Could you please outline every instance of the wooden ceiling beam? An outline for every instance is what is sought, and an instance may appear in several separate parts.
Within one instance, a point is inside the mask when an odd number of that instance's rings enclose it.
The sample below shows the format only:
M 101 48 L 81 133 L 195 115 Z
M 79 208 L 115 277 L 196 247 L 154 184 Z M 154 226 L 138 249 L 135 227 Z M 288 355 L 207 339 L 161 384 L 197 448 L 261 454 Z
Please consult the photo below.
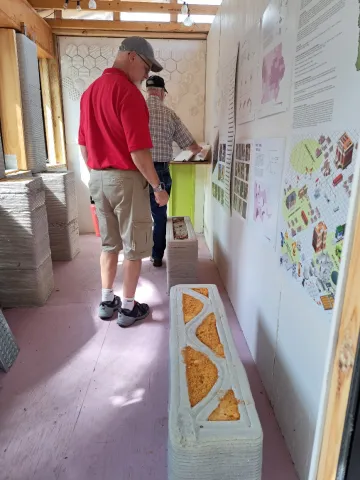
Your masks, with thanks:
M 74 29 L 54 28 L 53 33 L 58 36 L 69 36 L 77 37 L 81 36 L 86 37 L 96 37 L 119 38 L 123 38 L 131 36 L 146 36 L 147 39 L 172 39 L 195 40 L 207 40 L 207 33 L 191 33 L 161 32 L 163 31 L 155 32 L 134 31 L 114 30 L 102 30 L 94 29 L 96 30 L 87 29 L 89 30 Z
M 141 31 L 143 34 L 149 32 L 166 33 L 183 33 L 187 34 L 192 33 L 199 33 L 206 34 L 210 31 L 211 24 L 198 24 L 191 27 L 187 27 L 181 23 L 165 22 L 161 23 L 155 22 L 139 22 L 119 21 L 97 20 L 66 20 L 48 19 L 47 22 L 53 30 L 53 33 L 57 33 L 60 29 L 73 30 L 79 30 L 83 31 L 88 30 L 100 30 L 110 32 L 115 30 L 118 31 L 128 32 Z
M 8 28 L 13 29 L 19 32 L 25 31 L 26 35 L 35 42 L 38 48 L 38 56 L 51 58 L 54 54 L 52 32 L 48 24 L 40 17 L 26 0 L 0 0 L 0 28 Z
M 177 2 L 166 3 L 144 2 L 137 2 L 117 0 L 105 1 L 97 0 L 97 10 L 100 11 L 125 12 L 144 13 L 161 13 L 180 14 L 182 4 L 178 4 Z M 36 9 L 47 9 L 62 10 L 63 8 L 64 0 L 30 0 L 32 7 Z M 209 5 L 195 4 L 189 6 L 191 14 L 208 15 L 216 15 L 219 6 Z M 88 6 L 88 0 L 81 0 L 81 6 L 82 10 L 96 12 L 96 10 L 90 10 Z M 74 0 L 70 0 L 68 8 L 76 8 L 76 3 Z

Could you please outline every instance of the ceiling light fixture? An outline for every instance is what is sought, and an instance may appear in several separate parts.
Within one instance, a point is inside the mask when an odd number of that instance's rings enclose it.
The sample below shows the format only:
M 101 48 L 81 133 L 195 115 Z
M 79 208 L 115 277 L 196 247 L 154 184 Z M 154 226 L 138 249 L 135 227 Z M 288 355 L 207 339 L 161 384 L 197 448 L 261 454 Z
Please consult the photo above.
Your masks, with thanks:
M 68 7 L 68 4 L 69 0 L 65 0 L 63 7 L 65 9 L 69 8 Z
M 190 12 L 189 11 L 188 4 L 185 2 L 184 2 L 181 8 L 181 14 L 186 15 Z
M 88 7 L 90 9 L 95 9 L 97 8 L 97 4 L 95 0 L 89 0 Z
M 80 0 L 77 0 L 77 3 L 76 10 L 79 11 L 81 10 Z
M 184 18 L 183 24 L 188 27 L 191 27 L 194 23 L 194 22 L 191 16 L 190 15 L 190 11 L 185 19 Z

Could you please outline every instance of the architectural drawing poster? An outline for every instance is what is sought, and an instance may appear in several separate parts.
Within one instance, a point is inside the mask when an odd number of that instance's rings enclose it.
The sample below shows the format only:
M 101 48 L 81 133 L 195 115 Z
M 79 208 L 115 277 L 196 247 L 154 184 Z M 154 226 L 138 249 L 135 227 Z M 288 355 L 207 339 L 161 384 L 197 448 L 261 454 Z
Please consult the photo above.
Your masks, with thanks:
M 255 112 L 257 107 L 258 89 L 259 54 L 260 32 L 260 22 L 248 32 L 240 43 L 239 52 L 239 57 L 237 75 L 236 124 L 239 125 L 255 120 Z
M 290 30 L 288 22 L 288 8 L 289 0 L 271 0 L 263 15 L 261 25 L 261 45 L 262 49 L 261 58 L 261 97 L 258 116 L 263 117 L 276 114 L 284 111 L 288 108 L 290 99 L 292 63 L 292 57 L 295 53 L 292 48 L 293 44 Z
M 235 147 L 235 160 L 233 172 L 233 188 L 232 209 L 236 212 L 245 220 L 247 219 L 248 213 L 249 187 L 251 166 L 253 162 L 253 144 L 252 140 L 247 140 L 236 138 Z
M 231 178 L 233 159 L 233 154 L 235 135 L 235 96 L 236 74 L 238 54 L 238 46 L 236 50 L 228 63 L 222 71 L 222 93 L 220 109 L 219 130 L 219 142 L 217 162 L 212 174 L 213 191 L 213 195 L 229 212 L 231 208 Z
M 267 239 L 274 248 L 276 244 L 276 237 L 279 203 L 279 195 L 281 187 L 285 148 L 285 138 L 264 138 L 254 140 L 254 149 L 252 175 L 251 176 L 249 198 L 249 222 L 255 226 L 261 236 Z
M 352 192 L 360 129 L 358 119 L 360 107 L 360 90 L 353 86 L 359 84 L 360 78 L 359 49 L 359 25 L 360 13 L 358 0 L 331 0 L 320 2 L 312 0 L 303 2 L 299 13 L 296 49 L 298 53 L 294 67 L 293 132 L 287 154 L 280 210 L 280 263 L 318 305 L 330 313 L 334 305 L 350 198 Z

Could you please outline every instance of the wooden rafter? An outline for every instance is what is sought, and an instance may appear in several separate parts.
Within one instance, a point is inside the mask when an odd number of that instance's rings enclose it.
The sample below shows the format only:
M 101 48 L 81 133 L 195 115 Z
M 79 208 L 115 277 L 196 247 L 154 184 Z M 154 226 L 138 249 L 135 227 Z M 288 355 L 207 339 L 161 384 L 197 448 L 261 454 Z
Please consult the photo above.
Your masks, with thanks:
M 184 26 L 182 23 L 176 23 L 170 22 L 166 23 L 150 22 L 138 22 L 118 21 L 96 20 L 67 20 L 47 19 L 48 23 L 56 34 L 62 30 L 92 31 L 99 30 L 106 32 L 116 31 L 121 32 L 152 32 L 160 34 L 163 33 L 183 33 L 187 34 L 192 33 L 207 34 L 211 26 L 210 24 L 200 24 L 189 27 Z
M 182 5 L 177 3 L 176 1 L 169 3 L 141 2 L 122 1 L 122 0 L 103 1 L 97 0 L 97 10 L 101 11 L 124 12 L 151 13 L 161 13 L 180 14 Z M 64 0 L 29 0 L 34 9 L 49 9 L 60 10 L 63 8 Z M 215 15 L 219 6 L 209 5 L 195 4 L 190 6 L 190 10 L 192 14 L 209 15 Z M 90 10 L 88 4 L 88 0 L 81 0 L 81 7 L 83 11 Z M 73 0 L 70 0 L 69 4 L 69 8 L 75 8 L 77 3 Z
M 25 30 L 27 36 L 33 40 L 37 44 L 39 57 L 53 57 L 54 53 L 53 48 L 53 42 L 51 29 L 47 23 L 38 15 L 26 0 L 0 0 L 0 28 L 8 28 L 13 29 L 19 32 Z

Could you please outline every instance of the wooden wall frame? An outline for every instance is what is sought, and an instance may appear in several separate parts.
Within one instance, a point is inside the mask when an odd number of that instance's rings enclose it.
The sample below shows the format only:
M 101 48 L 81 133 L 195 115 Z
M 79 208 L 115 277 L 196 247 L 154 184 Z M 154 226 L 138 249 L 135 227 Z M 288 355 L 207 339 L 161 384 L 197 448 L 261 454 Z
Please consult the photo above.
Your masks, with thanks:
M 24 130 L 22 103 L 18 59 L 16 37 L 16 31 L 8 29 L 0 29 L 0 49 L 1 53 L 0 58 L 0 117 L 4 155 L 16 155 L 17 167 L 20 170 L 27 170 L 27 165 Z
M 335 350 L 330 377 L 329 393 L 327 399 L 327 407 L 325 411 L 325 420 L 322 437 L 320 456 L 316 480 L 332 480 L 336 479 L 345 422 L 351 386 L 354 373 L 354 365 L 359 339 L 360 327 L 360 221 L 359 194 L 357 192 L 357 210 L 354 220 L 355 224 L 353 238 L 349 251 L 349 260 L 347 276 L 345 282 L 345 291 Z

